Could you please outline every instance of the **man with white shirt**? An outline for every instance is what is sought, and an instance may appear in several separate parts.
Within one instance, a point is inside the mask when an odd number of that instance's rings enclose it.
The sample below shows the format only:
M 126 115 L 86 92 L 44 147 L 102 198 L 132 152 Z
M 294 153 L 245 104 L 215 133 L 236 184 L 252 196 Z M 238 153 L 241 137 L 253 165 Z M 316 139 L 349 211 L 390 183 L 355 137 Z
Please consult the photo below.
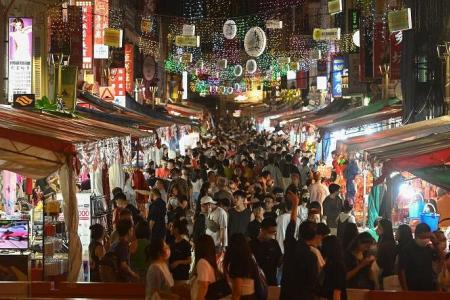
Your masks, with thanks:
M 329 194 L 328 188 L 323 184 L 321 182 L 321 176 L 320 172 L 315 172 L 313 176 L 314 182 L 309 188 L 310 196 L 310 202 L 319 202 L 322 206 L 322 204 L 325 199 Z
M 284 253 L 284 242 L 286 234 L 286 230 L 291 220 L 291 216 L 292 204 L 291 202 L 287 200 L 286 202 L 286 206 L 287 212 L 279 216 L 278 217 L 276 221 L 277 223 L 277 231 L 276 238 L 280 246 L 282 253 Z M 296 227 L 295 234 L 295 238 L 297 235 L 299 226 L 301 222 L 300 218 L 297 217 Z
M 226 211 L 217 205 L 217 203 L 209 196 L 203 196 L 200 201 L 201 205 L 207 205 L 209 213 L 206 219 L 206 234 L 211 236 L 213 238 L 216 248 L 218 252 L 224 251 L 224 250 L 227 245 L 227 237 L 228 217 Z

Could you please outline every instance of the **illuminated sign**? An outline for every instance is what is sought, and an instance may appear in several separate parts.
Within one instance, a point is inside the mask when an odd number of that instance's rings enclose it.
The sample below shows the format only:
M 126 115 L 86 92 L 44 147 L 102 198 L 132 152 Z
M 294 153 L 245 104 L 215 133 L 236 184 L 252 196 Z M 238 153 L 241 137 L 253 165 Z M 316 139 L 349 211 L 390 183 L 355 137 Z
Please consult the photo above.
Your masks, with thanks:
M 344 68 L 344 60 L 341 58 L 337 58 L 333 60 L 332 77 L 332 93 L 333 97 L 342 97 L 342 76 Z
M 330 15 L 336 14 L 342 12 L 342 0 L 329 0 L 328 3 L 328 11 Z
M 126 72 L 125 76 L 126 82 L 126 91 L 131 94 L 133 94 L 134 90 L 134 48 L 132 44 L 125 44 L 125 68 Z
M 9 72 L 8 98 L 9 102 L 12 102 L 16 94 L 32 94 L 32 18 L 17 18 L 13 17 L 9 19 L 9 58 L 8 62 Z
M 114 68 L 116 69 L 111 69 L 110 73 L 109 84 L 114 90 L 115 99 L 114 102 L 119 105 L 124 106 L 125 106 L 126 90 L 126 81 L 125 72 L 126 74 L 125 68 Z
M 175 45 L 181 47 L 199 47 L 200 45 L 200 36 L 176 36 L 175 39 Z
M 105 44 L 105 40 L 104 33 L 105 29 L 109 27 L 109 0 L 95 0 L 94 13 L 94 58 L 99 59 L 107 59 L 109 51 L 107 46 Z
M 93 35 L 93 10 L 92 6 L 83 6 L 82 9 L 82 47 L 83 65 L 83 69 L 91 69 L 93 60 L 93 39 L 92 41 Z
M 315 28 L 313 32 L 313 40 L 318 41 L 333 41 L 340 40 L 341 32 L 341 28 L 331 28 L 325 29 Z

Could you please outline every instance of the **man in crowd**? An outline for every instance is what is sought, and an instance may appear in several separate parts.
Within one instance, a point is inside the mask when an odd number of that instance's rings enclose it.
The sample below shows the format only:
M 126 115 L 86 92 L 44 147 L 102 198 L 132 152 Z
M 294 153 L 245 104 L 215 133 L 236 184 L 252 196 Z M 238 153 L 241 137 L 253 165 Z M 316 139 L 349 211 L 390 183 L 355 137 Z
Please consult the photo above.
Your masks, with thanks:
M 166 203 L 162 200 L 160 191 L 157 189 L 152 189 L 150 197 L 151 201 L 149 208 L 148 219 L 151 232 L 151 240 L 155 241 L 158 240 L 164 239 L 166 234 L 166 214 L 167 212 Z
M 332 183 L 329 187 L 329 191 L 330 195 L 326 197 L 323 203 L 323 214 L 326 218 L 326 222 L 330 229 L 335 233 L 337 229 L 337 220 L 338 216 L 342 211 L 343 205 L 343 201 L 339 196 L 340 190 L 340 186 L 336 184 Z
M 213 238 L 216 248 L 218 252 L 224 251 L 228 243 L 228 234 L 227 230 L 228 226 L 228 218 L 227 214 L 223 208 L 219 207 L 215 201 L 209 196 L 205 196 L 201 198 L 200 202 L 202 206 L 207 205 L 209 213 L 206 219 L 206 234 L 211 236 Z
M 234 201 L 234 207 L 228 211 L 228 236 L 230 237 L 237 233 L 247 234 L 247 229 L 250 222 L 251 216 L 251 210 L 248 208 L 246 208 L 246 193 L 238 189 L 233 195 Z

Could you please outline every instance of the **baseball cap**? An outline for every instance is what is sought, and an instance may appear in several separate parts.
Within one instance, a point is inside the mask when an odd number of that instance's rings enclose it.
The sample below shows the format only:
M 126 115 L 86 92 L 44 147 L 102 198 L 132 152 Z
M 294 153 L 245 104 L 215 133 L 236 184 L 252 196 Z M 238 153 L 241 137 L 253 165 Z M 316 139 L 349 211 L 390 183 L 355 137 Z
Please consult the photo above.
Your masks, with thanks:
M 210 196 L 206 196 L 202 197 L 200 201 L 201 205 L 207 204 L 209 203 L 216 204 L 216 200 L 215 202 Z

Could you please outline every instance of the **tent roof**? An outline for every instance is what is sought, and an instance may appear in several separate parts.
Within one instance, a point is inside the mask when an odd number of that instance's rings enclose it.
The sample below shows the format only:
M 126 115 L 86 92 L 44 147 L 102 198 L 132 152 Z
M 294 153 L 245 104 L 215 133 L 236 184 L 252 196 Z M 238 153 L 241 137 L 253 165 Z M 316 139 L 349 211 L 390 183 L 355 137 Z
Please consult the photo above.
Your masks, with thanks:
M 418 169 L 411 171 L 411 173 L 420 178 L 435 185 L 443 188 L 447 190 L 450 190 L 450 175 L 449 177 L 450 170 L 450 166 L 444 166 L 438 166 L 419 169 Z
M 357 151 L 364 150 L 368 151 L 375 148 L 385 146 L 391 145 L 414 140 L 434 134 L 450 132 L 450 116 L 444 116 L 442 117 L 410 124 L 400 127 L 375 133 L 368 135 L 351 138 L 344 142 L 347 146 L 349 151 Z

